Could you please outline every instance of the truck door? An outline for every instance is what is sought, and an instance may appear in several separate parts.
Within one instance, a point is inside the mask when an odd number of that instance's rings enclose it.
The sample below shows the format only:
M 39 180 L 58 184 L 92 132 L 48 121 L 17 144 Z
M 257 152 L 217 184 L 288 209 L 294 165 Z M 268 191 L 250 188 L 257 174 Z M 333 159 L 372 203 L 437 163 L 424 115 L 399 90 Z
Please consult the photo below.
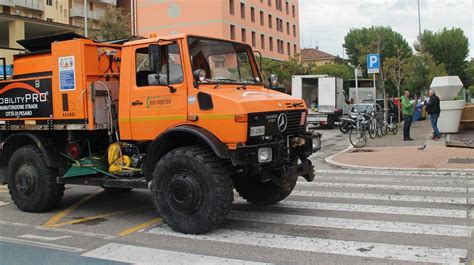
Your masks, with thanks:
M 183 56 L 180 47 L 180 41 L 167 41 L 167 43 L 158 45 L 154 44 L 147 46 L 137 48 L 135 52 L 135 81 L 131 88 L 130 117 L 132 138 L 135 140 L 150 140 L 154 139 L 166 129 L 187 122 L 187 87 L 185 79 L 182 61 Z

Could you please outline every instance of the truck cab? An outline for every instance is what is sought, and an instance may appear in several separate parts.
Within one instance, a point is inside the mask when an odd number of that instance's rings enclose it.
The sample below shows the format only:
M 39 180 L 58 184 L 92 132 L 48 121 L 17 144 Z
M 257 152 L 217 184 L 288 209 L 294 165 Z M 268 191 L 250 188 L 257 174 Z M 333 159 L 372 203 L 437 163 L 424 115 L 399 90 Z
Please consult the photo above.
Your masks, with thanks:
M 129 190 L 135 188 L 149 188 L 157 211 L 166 223 L 177 231 L 188 233 L 203 233 L 219 225 L 226 217 L 232 206 L 234 187 L 244 199 L 256 204 L 273 204 L 286 198 L 293 190 L 300 175 L 310 182 L 314 179 L 313 166 L 308 156 L 320 149 L 320 135 L 307 130 L 307 106 L 303 100 L 265 88 L 251 48 L 247 44 L 191 35 L 182 34 L 130 41 L 120 45 L 95 42 L 78 36 L 60 41 L 50 41 L 50 50 L 40 55 L 29 53 L 16 60 L 18 66 L 27 59 L 33 73 L 46 72 L 44 77 L 21 78 L 0 82 L 0 103 L 5 102 L 3 109 L 25 108 L 20 101 L 12 101 L 10 93 L 15 90 L 15 97 L 32 92 L 24 83 L 38 84 L 37 90 L 49 90 L 41 107 L 51 114 L 44 116 L 35 116 L 36 112 L 13 116 L 0 116 L 1 139 L 0 166 L 6 169 L 6 181 L 12 191 L 12 199 L 21 210 L 32 212 L 41 212 L 57 206 L 63 194 L 65 184 L 101 185 L 105 190 Z M 53 71 L 43 71 L 42 67 L 47 67 Z M 48 172 L 41 175 L 36 172 Z

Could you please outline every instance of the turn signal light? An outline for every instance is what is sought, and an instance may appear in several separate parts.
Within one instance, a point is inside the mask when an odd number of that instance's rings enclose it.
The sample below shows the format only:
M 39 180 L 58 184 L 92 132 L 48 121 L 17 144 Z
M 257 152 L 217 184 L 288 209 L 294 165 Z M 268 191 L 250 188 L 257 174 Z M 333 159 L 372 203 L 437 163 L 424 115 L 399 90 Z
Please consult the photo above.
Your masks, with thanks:
M 235 122 L 248 122 L 248 114 L 235 114 L 234 117 Z

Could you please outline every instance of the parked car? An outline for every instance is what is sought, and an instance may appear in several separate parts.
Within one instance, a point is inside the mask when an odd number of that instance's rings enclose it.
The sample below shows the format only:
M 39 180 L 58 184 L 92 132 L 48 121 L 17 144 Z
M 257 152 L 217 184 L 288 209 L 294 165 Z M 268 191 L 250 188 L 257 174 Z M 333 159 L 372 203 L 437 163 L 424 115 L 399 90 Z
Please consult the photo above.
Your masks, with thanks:
M 379 104 L 371 102 L 372 103 L 364 103 L 356 104 L 351 107 L 350 114 L 351 118 L 356 118 L 358 113 L 362 112 L 363 113 L 370 113 L 375 112 L 375 116 L 377 120 L 380 124 L 382 124 L 384 116 L 384 112 L 382 107 Z
M 400 116 L 401 120 L 403 120 L 403 116 L 400 109 L 394 101 L 395 100 L 389 99 L 387 100 L 388 104 L 388 112 L 387 119 L 389 119 L 391 113 L 392 114 L 394 115 L 394 120 L 397 120 L 398 118 L 398 114 L 400 111 Z M 376 99 L 376 103 L 383 108 L 381 109 L 383 110 L 384 103 L 384 99 Z M 373 100 L 362 100 L 362 103 L 373 103 Z

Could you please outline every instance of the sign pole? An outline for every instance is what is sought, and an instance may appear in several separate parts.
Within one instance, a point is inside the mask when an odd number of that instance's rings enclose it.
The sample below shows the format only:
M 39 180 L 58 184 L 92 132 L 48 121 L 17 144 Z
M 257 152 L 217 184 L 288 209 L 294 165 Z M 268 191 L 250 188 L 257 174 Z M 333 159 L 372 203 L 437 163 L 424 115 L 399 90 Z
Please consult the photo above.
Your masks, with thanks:
M 376 101 L 376 75 L 377 74 L 373 73 L 373 81 L 374 95 L 373 94 L 374 98 L 374 104 Z
M 356 104 L 360 103 L 358 101 L 358 71 L 357 66 L 354 71 L 355 71 L 355 91 L 356 93 L 355 98 L 355 102 Z

